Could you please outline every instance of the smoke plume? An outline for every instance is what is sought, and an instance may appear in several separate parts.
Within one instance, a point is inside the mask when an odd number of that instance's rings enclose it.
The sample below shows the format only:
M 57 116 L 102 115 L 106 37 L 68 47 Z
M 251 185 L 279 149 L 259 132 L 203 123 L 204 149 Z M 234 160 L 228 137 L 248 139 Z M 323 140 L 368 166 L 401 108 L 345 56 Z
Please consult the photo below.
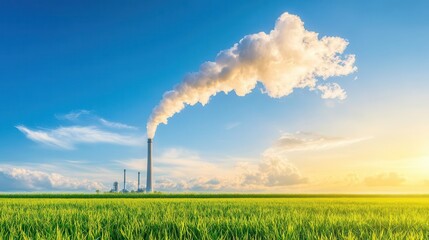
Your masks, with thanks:
M 285 13 L 278 18 L 274 29 L 267 33 L 262 32 L 245 36 L 231 48 L 220 52 L 214 62 L 209 61 L 202 64 L 198 72 L 188 74 L 174 89 L 165 93 L 160 103 L 154 108 L 147 124 L 148 137 L 153 138 L 159 123 L 167 124 L 168 119 L 185 108 L 186 105 L 207 104 L 210 98 L 220 92 L 228 93 L 233 91 L 239 96 L 244 96 L 252 91 L 256 86 L 258 82 L 262 83 L 265 93 L 271 97 L 278 98 L 291 94 L 295 88 L 305 88 L 322 91 L 322 98 L 335 98 L 344 99 L 346 95 L 343 89 L 336 83 L 318 84 L 319 79 L 325 80 L 330 77 L 347 75 L 355 71 L 355 55 L 342 55 L 348 44 L 345 39 L 338 37 L 326 37 L 319 38 L 318 33 L 309 31 L 304 28 L 304 24 L 298 16 Z

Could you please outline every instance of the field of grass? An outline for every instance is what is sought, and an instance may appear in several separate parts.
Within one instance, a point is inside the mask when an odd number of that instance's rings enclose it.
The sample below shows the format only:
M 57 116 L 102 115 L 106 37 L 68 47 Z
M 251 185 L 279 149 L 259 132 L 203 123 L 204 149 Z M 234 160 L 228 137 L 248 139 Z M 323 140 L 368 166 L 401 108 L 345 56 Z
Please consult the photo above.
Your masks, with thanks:
M 429 239 L 429 196 L 407 196 L 293 195 L 135 195 L 117 195 L 101 194 L 99 195 L 0 195 L 0 239 Z

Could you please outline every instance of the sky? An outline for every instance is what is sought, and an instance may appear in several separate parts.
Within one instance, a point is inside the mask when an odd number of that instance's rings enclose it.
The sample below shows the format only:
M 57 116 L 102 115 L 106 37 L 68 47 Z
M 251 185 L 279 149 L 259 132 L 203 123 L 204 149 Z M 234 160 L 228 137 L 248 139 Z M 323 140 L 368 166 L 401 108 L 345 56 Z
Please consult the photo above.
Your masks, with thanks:
M 164 99 L 185 103 L 184 108 L 158 112 L 154 116 L 168 115 L 168 124 L 160 124 L 156 131 L 153 151 L 155 190 L 167 192 L 195 192 L 356 193 L 429 193 L 429 110 L 428 79 L 429 5 L 426 1 L 250 1 L 222 1 L 132 1 L 126 2 L 76 1 L 72 3 L 51 1 L 16 1 L 0 3 L 0 192 L 92 192 L 96 190 L 109 191 L 114 181 L 121 181 L 124 167 L 128 170 L 128 190 L 137 189 L 137 171 L 142 173 L 142 188 L 145 187 L 147 123 L 152 121 L 154 108 L 171 109 Z M 293 60 L 271 66 L 270 51 L 288 44 L 287 36 L 294 36 L 302 43 L 301 35 L 280 28 L 283 17 L 293 27 L 303 23 L 302 35 L 314 33 L 310 47 L 294 55 L 289 49 L 283 54 Z M 206 75 L 221 65 L 242 75 L 216 74 L 214 80 L 219 81 L 205 105 L 193 101 L 184 85 L 202 86 Z M 343 72 L 334 71 L 334 56 L 340 56 L 342 67 L 349 56 L 355 56 L 349 68 L 344 67 Z M 314 52 L 324 53 L 335 51 L 330 59 L 314 58 Z M 239 87 L 225 88 L 224 82 L 240 81 Z M 254 81 L 244 94 L 239 89 L 249 81 Z M 328 46 L 322 45 L 324 36 L 336 43 Z M 169 98 L 171 90 L 182 93 L 181 97 Z M 286 39 L 276 38 L 273 29 Z M 237 53 L 241 60 L 230 62 Z M 319 60 L 324 64 L 323 71 L 313 66 L 321 66 Z M 300 65 L 299 58 L 308 61 Z

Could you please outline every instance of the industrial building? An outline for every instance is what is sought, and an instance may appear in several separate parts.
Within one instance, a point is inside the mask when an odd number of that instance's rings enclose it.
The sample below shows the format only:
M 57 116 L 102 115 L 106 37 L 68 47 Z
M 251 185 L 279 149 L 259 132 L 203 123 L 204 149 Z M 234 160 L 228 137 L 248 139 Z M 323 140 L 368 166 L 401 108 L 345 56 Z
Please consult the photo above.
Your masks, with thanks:
M 140 192 L 138 193 L 145 192 L 149 193 L 153 192 L 153 187 L 152 166 L 152 139 L 148 138 L 147 144 L 148 142 L 147 163 L 147 176 L 146 189 L 142 188 L 140 179 L 141 175 L 139 171 L 138 173 L 138 181 L 137 188 L 136 192 Z M 126 177 L 127 177 L 126 173 L 126 169 L 124 169 L 123 172 L 123 188 L 120 192 L 124 193 L 128 193 L 130 191 L 127 189 L 126 182 Z M 116 180 L 113 184 L 113 188 L 109 191 L 115 193 L 119 192 L 119 184 Z
M 119 190 L 119 184 L 116 180 L 113 184 L 113 188 L 109 191 L 111 192 L 115 192 L 116 194 Z

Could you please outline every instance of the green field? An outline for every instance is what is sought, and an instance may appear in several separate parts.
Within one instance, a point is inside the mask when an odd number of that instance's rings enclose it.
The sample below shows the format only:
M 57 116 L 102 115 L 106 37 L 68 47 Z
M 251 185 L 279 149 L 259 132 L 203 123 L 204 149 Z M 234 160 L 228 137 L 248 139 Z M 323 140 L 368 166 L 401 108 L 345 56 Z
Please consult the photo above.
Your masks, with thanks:
M 101 195 L 0 195 L 0 239 L 429 239 L 429 196 L 421 196 L 305 195 L 121 195 L 99 194 Z

